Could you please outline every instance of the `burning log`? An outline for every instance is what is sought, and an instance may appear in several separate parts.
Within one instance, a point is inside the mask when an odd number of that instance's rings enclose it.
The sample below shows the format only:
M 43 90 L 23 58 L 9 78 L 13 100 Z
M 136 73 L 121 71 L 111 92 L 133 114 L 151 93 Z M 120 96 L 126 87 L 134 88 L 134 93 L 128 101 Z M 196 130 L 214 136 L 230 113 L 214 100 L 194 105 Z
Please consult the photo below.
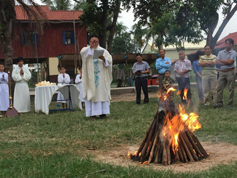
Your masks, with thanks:
M 167 100 L 160 101 L 158 109 L 154 118 L 138 150 L 135 154 L 128 153 L 128 155 L 132 160 L 136 160 L 146 164 L 154 162 L 155 163 L 160 163 L 165 165 L 169 165 L 175 162 L 193 162 L 208 157 L 208 155 L 197 138 L 193 133 L 193 132 L 201 127 L 200 123 L 197 121 L 198 115 L 192 113 L 188 115 L 182 106 L 179 106 L 179 110 L 172 101 L 167 99 Z

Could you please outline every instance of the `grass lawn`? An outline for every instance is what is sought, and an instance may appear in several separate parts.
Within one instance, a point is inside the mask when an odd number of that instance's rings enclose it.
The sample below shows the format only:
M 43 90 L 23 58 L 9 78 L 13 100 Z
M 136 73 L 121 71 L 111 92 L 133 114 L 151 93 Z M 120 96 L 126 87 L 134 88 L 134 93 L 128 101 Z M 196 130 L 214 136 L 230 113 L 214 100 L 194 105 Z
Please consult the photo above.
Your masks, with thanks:
M 123 145 L 128 145 L 139 144 L 142 140 L 148 127 L 152 120 L 157 106 L 157 99 L 151 97 L 149 105 L 136 105 L 134 101 L 128 102 L 115 102 L 111 103 L 111 113 L 108 120 L 91 120 L 85 117 L 84 111 L 66 112 L 57 112 L 47 115 L 34 113 L 22 114 L 16 118 L 0 118 L 0 177 L 92 177 L 166 177 L 235 177 L 237 174 L 237 162 L 229 165 L 221 165 L 214 167 L 207 171 L 199 172 L 176 173 L 169 171 L 156 171 L 148 167 L 140 168 L 131 166 L 127 168 L 125 167 L 112 165 L 94 161 L 94 156 L 88 153 L 88 148 L 104 151 L 113 149 Z M 235 103 L 233 108 L 228 108 L 226 105 L 222 108 L 215 109 L 211 106 L 206 107 L 202 106 L 198 107 L 195 103 L 196 97 L 196 92 L 193 88 L 193 97 L 194 104 L 189 108 L 189 112 L 193 110 L 199 114 L 202 128 L 195 132 L 200 141 L 211 141 L 214 139 L 220 142 L 227 142 L 237 145 L 237 120 L 235 115 L 237 106 L 237 98 L 234 99 Z M 228 96 L 227 90 L 224 97 L 226 104 Z M 174 98 L 179 101 L 179 97 Z

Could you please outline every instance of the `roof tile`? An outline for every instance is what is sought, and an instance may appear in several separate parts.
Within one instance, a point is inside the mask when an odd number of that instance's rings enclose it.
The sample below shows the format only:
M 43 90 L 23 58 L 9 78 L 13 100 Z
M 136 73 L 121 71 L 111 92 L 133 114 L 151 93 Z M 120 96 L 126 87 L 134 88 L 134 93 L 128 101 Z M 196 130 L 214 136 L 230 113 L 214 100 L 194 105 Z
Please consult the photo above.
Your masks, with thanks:
M 57 10 L 53 11 L 49 9 L 49 6 L 40 6 L 40 7 L 42 11 L 45 15 L 47 19 L 47 20 L 52 21 L 70 21 L 74 19 L 73 16 L 73 12 L 74 12 L 74 16 L 76 20 L 77 19 L 84 13 L 82 11 L 73 11 Z M 29 20 L 29 18 L 26 13 L 23 9 L 22 6 L 18 5 L 16 6 L 15 7 L 16 15 L 17 19 L 22 21 L 27 20 L 25 21 Z M 34 9 L 36 9 L 33 6 L 31 7 Z

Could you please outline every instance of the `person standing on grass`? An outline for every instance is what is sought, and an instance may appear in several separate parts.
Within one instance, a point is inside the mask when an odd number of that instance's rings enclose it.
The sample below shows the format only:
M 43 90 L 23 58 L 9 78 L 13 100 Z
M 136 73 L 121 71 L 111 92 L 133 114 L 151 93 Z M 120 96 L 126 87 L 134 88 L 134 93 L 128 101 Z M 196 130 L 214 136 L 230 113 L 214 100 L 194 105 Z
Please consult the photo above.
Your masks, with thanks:
M 149 64 L 145 61 L 142 60 L 142 54 L 138 53 L 136 56 L 137 62 L 134 63 L 132 69 L 134 76 L 135 74 L 135 79 L 136 97 L 136 104 L 140 104 L 141 96 L 141 88 L 142 88 L 144 95 L 144 104 L 148 104 L 149 102 L 148 92 L 147 81 L 148 74 L 150 73 L 150 68 Z
M 1 64 L 0 62 L 0 107 L 1 115 L 4 117 L 6 117 L 6 112 L 9 106 L 9 96 L 8 79 L 8 75 L 5 71 L 4 73 L 4 64 Z
M 107 50 L 99 46 L 99 39 L 97 35 L 91 35 L 89 42 L 90 46 L 83 48 L 80 53 L 82 57 L 82 70 L 83 78 L 82 76 L 83 90 L 83 97 L 85 100 L 85 105 L 86 117 L 90 117 L 95 120 L 97 114 L 102 118 L 107 118 L 106 114 L 110 114 L 110 101 L 111 97 L 110 90 L 110 85 L 113 79 L 112 74 L 112 57 Z M 99 51 L 104 53 L 99 57 L 95 55 Z
M 75 80 L 76 86 L 77 84 L 78 89 L 80 92 L 80 98 L 81 102 L 85 102 L 83 98 L 83 94 L 82 87 L 83 89 L 82 84 L 82 67 L 79 67 L 79 69 L 80 73 L 78 74 L 77 75 Z
M 170 72 L 168 69 L 166 72 L 165 70 L 164 77 L 164 78 L 162 82 L 163 86 L 165 90 L 165 92 L 171 87 L 173 87 L 173 83 L 175 83 L 175 82 L 170 76 Z
M 217 94 L 214 105 L 214 108 L 221 107 L 223 106 L 223 93 L 224 89 L 228 84 L 229 92 L 229 98 L 228 105 L 229 107 L 233 107 L 234 92 L 235 86 L 235 67 L 236 53 L 237 52 L 232 49 L 234 45 L 234 40 L 230 38 L 229 38 L 225 40 L 225 49 L 220 51 L 217 56 L 216 60 L 216 64 L 219 64 L 221 68 L 216 70 L 219 72 L 219 77 L 217 82 L 217 86 L 216 90 Z
M 125 63 L 121 63 L 118 65 L 117 76 L 117 87 L 122 87 L 122 84 L 125 79 L 124 64 Z
M 24 60 L 22 57 L 18 57 L 17 60 L 18 65 L 13 69 L 12 73 L 12 77 L 13 79 L 16 83 L 14 91 L 14 96 L 13 105 L 16 110 L 20 113 L 30 112 L 31 110 L 30 94 L 29 92 L 28 81 L 29 81 L 31 77 L 31 73 L 27 67 L 23 66 L 24 62 Z
M 201 103 L 203 103 L 203 96 L 202 81 L 202 68 L 203 67 L 199 66 L 199 60 L 202 55 L 204 55 L 204 52 L 199 50 L 200 51 L 197 51 L 196 55 L 196 59 L 193 63 L 193 72 L 194 70 L 196 80 L 198 93 L 199 101 Z
M 61 67 L 61 72 L 58 76 L 58 83 L 62 85 L 65 85 L 70 83 L 70 77 L 66 72 L 66 71 L 65 67 Z M 62 103 L 62 108 L 65 109 L 67 108 L 67 102 L 66 102 L 64 97 L 62 93 L 59 91 L 58 90 L 57 101 L 58 103 Z
M 199 66 L 203 67 L 202 68 L 202 84 L 204 100 L 204 104 L 205 106 L 210 105 L 209 94 L 211 89 L 213 96 L 213 102 L 215 101 L 216 95 L 217 74 L 215 63 L 216 61 L 216 56 L 212 54 L 211 55 L 212 50 L 209 44 L 204 47 L 205 55 L 201 56 L 199 60 Z
M 187 59 L 185 59 L 185 55 L 184 51 L 180 51 L 179 54 L 179 60 L 175 63 L 174 70 L 174 71 L 176 75 L 176 81 L 177 79 L 179 89 L 181 93 L 180 95 L 181 99 L 181 102 L 184 104 L 186 104 L 186 100 L 183 99 L 184 93 L 184 89 L 187 88 L 188 90 L 187 95 L 188 103 L 192 102 L 191 101 L 191 93 L 190 76 L 190 71 L 192 70 L 191 66 L 191 62 Z
M 156 59 L 156 65 L 155 63 L 156 68 L 158 71 L 159 86 L 159 90 L 164 90 L 164 88 L 162 84 L 162 82 L 164 78 L 164 73 L 166 70 L 170 70 L 171 62 L 170 58 L 166 57 L 165 56 L 165 51 L 166 50 L 162 49 L 159 51 L 160 57 L 161 58 Z

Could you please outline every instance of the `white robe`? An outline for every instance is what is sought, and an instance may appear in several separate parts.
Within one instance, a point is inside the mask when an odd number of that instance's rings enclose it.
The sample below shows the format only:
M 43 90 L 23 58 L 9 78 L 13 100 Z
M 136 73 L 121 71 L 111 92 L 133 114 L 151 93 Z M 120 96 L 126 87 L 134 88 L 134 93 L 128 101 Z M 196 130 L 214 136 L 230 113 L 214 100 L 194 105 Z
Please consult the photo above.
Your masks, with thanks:
M 63 78 L 63 74 L 62 73 L 58 75 L 58 83 L 62 85 L 65 85 L 70 83 L 70 76 L 69 75 L 65 73 L 65 78 Z M 62 93 L 58 91 L 57 99 L 58 101 L 56 102 L 60 103 L 59 102 L 63 103 L 67 103 L 68 102 L 62 100 L 66 100 L 65 99 Z
M 92 49 L 88 46 L 83 48 L 80 53 L 81 53 L 82 59 L 82 73 L 83 93 L 83 97 L 85 100 L 85 107 L 86 115 L 87 117 L 92 116 L 104 114 L 110 114 L 110 108 L 109 108 L 111 96 L 110 93 L 110 85 L 112 81 L 112 57 L 107 50 L 99 46 L 96 48 L 99 50 L 104 50 L 104 54 L 103 55 L 105 58 L 105 62 L 100 59 L 93 59 L 94 49 Z
M 21 75 L 20 74 L 21 67 L 17 66 L 13 69 L 12 76 L 13 79 L 16 83 L 14 91 L 14 100 L 13 105 L 14 107 L 19 113 L 30 112 L 31 109 L 30 96 L 28 84 L 29 79 L 30 81 L 31 75 L 31 74 L 27 67 L 23 66 L 22 68 L 25 74 Z
M 0 72 L 0 111 L 7 111 L 7 110 L 9 107 L 9 95 L 8 80 L 8 74 L 4 72 Z M 2 77 L 3 75 L 4 73 L 4 78 Z
M 83 94 L 82 87 L 83 89 L 82 83 L 82 79 L 80 79 L 80 75 L 79 73 L 76 77 L 75 82 L 77 86 L 79 91 L 80 91 L 80 98 L 81 102 L 85 102 L 85 100 L 83 98 Z

